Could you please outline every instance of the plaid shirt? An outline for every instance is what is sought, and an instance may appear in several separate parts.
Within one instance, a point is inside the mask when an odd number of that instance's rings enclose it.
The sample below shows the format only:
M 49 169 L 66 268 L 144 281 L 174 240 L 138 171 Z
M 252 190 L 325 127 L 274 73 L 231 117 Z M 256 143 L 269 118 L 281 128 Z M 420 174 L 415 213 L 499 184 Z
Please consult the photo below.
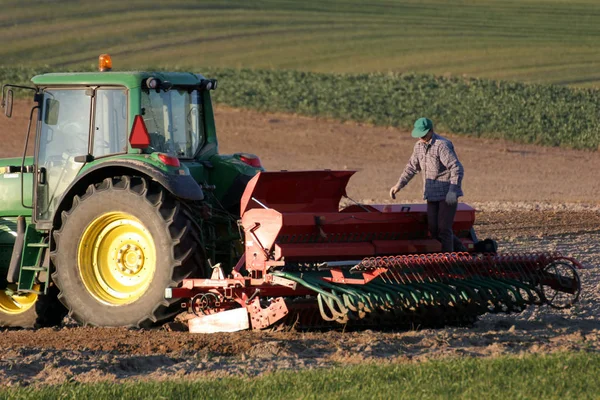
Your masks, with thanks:
M 423 171 L 424 191 L 424 199 L 430 201 L 440 201 L 445 200 L 447 193 L 451 190 L 456 192 L 458 197 L 463 195 L 461 187 L 464 171 L 462 164 L 460 163 L 454 150 L 452 142 L 445 138 L 434 133 L 430 141 L 426 143 L 419 140 L 414 147 L 413 153 L 399 180 L 398 184 L 399 188 L 403 188 L 418 172 Z

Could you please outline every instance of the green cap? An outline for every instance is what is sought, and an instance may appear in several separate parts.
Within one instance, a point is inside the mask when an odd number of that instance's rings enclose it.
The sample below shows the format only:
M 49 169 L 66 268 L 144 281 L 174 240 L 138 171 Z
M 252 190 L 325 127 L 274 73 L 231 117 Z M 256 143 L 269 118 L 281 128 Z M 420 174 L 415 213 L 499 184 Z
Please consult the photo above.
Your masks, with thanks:
M 412 132 L 412 137 L 417 138 L 421 138 L 425 136 L 429 131 L 433 129 L 433 123 L 430 119 L 423 117 L 417 120 L 414 125 L 414 128 Z

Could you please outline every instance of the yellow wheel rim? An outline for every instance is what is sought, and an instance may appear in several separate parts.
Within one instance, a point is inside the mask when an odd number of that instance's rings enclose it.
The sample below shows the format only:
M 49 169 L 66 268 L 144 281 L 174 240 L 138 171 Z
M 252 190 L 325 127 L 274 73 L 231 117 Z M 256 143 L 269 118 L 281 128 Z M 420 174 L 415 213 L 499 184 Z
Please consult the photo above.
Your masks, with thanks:
M 16 294 L 12 295 L 7 294 L 3 289 L 0 293 L 0 312 L 7 314 L 20 314 L 25 312 L 34 306 L 37 299 L 38 295 L 34 293 L 30 293 L 17 295 Z M 9 289 L 16 291 L 16 285 L 10 285 Z M 35 285 L 34 290 L 39 290 L 39 285 Z
M 156 252 L 153 238 L 141 222 L 136 218 L 124 212 L 111 212 L 98 217 L 88 226 L 80 239 L 78 253 L 78 268 L 84 284 L 89 293 L 103 303 L 116 306 L 124 305 L 134 302 L 143 296 L 150 284 L 154 276 L 156 268 Z

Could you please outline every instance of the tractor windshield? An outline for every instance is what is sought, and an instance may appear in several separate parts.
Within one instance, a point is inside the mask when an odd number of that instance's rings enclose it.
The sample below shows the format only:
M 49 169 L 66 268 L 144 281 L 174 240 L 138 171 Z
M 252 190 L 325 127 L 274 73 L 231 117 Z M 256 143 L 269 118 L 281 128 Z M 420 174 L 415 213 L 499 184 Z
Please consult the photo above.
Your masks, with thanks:
M 204 120 L 202 106 L 202 99 L 199 91 L 181 87 L 175 87 L 166 91 L 150 90 L 142 93 L 141 101 L 142 115 L 151 140 L 151 146 L 154 151 L 168 154 L 180 158 L 193 158 L 204 141 Z

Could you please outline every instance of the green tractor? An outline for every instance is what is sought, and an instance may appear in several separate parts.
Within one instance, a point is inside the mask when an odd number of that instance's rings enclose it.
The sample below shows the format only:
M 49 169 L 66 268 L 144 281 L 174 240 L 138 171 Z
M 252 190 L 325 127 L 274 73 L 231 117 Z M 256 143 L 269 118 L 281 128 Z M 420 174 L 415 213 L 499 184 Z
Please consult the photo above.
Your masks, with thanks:
M 146 327 L 169 320 L 181 311 L 181 302 L 176 299 L 165 300 L 165 288 L 175 287 L 185 278 L 210 276 L 212 264 L 232 265 L 242 254 L 238 224 L 240 197 L 248 181 L 262 168 L 258 157 L 248 154 L 219 155 L 210 91 L 216 89 L 217 81 L 192 73 L 142 72 L 112 72 L 109 55 L 100 57 L 100 72 L 43 74 L 32 78 L 33 87 L 6 84 L 2 88 L 2 105 L 8 118 L 12 115 L 14 89 L 32 89 L 35 103 L 30 116 L 23 157 L 0 160 L 0 192 L 3 200 L 0 206 L 0 326 L 9 327 L 51 326 L 60 323 L 67 313 L 83 325 Z M 29 141 L 35 140 L 34 157 L 25 156 Z

